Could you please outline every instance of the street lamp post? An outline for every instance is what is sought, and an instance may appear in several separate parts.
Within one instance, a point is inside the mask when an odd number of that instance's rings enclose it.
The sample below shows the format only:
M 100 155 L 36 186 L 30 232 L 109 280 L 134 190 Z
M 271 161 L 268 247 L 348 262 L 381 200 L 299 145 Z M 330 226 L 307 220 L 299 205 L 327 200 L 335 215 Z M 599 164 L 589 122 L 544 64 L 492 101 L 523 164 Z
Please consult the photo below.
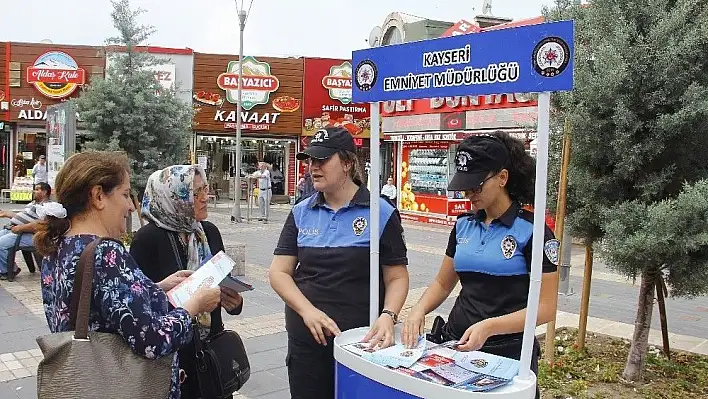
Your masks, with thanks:
M 243 39 L 246 20 L 248 13 L 243 7 L 239 8 L 238 0 L 235 0 L 239 22 L 239 51 L 238 74 L 237 99 L 236 116 L 236 123 L 237 127 L 236 140 L 235 167 L 234 202 L 231 214 L 231 221 L 237 223 L 242 223 L 241 210 L 241 149 L 242 139 L 241 135 L 242 127 L 241 115 L 242 111 L 242 83 L 243 61 Z

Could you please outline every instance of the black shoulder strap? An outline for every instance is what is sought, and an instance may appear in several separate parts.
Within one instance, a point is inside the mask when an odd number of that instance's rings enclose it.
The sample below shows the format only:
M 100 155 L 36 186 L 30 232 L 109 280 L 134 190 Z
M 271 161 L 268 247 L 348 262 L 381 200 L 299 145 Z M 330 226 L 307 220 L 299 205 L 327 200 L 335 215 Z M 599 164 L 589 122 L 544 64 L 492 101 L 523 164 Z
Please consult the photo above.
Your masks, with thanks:
M 168 236 L 173 250 L 174 256 L 176 260 L 178 268 L 181 270 L 185 270 L 185 265 L 183 265 L 180 254 L 179 249 L 179 245 L 177 242 L 177 234 L 179 234 L 180 233 L 168 232 Z

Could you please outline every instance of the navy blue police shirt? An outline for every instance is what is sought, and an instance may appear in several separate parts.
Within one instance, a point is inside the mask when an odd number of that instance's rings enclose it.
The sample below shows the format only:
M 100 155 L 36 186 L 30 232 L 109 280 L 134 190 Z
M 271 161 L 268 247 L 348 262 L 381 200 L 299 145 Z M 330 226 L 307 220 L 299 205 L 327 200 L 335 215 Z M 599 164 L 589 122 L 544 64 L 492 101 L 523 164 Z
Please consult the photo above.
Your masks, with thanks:
M 503 316 L 526 308 L 530 281 L 530 270 L 532 249 L 533 213 L 523 209 L 515 202 L 504 214 L 487 225 L 485 221 L 486 215 L 483 210 L 475 214 L 464 214 L 459 217 L 450 235 L 446 255 L 454 259 L 455 270 L 460 279 L 462 289 L 451 311 L 445 328 L 448 334 L 459 339 L 470 326 L 488 318 Z M 544 241 L 543 274 L 557 271 L 559 241 L 555 239 L 551 230 L 546 225 Z M 491 337 L 488 342 L 518 338 L 522 333 Z
M 294 206 L 284 225 L 274 255 L 297 256 L 298 262 L 293 278 L 298 288 L 313 305 L 333 319 L 342 331 L 369 325 L 370 227 L 370 192 L 362 185 L 349 203 L 336 212 L 327 206 L 321 193 L 316 193 Z M 407 252 L 398 211 L 388 202 L 381 200 L 380 205 L 380 266 L 408 265 Z M 286 304 L 285 313 L 286 327 L 290 337 L 308 341 L 313 339 L 300 316 Z M 379 311 L 383 308 L 385 288 L 381 282 L 379 296 Z

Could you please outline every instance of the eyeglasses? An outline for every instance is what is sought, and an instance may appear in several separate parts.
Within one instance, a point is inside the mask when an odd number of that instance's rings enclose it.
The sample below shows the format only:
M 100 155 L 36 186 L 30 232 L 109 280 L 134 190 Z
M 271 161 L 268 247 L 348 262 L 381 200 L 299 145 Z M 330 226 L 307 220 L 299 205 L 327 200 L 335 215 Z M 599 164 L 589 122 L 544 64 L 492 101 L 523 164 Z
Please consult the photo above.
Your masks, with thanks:
M 475 188 L 465 190 L 465 192 L 473 194 L 480 194 L 483 189 L 483 187 L 485 183 L 493 178 L 499 174 L 497 173 L 486 178 Z
M 202 195 L 208 195 L 209 193 L 209 187 L 205 185 L 203 185 L 201 186 L 193 189 L 194 197 L 196 198 L 201 196 Z
M 327 163 L 332 157 L 330 157 L 323 159 L 319 159 L 310 157 L 303 161 L 306 165 L 323 165 Z

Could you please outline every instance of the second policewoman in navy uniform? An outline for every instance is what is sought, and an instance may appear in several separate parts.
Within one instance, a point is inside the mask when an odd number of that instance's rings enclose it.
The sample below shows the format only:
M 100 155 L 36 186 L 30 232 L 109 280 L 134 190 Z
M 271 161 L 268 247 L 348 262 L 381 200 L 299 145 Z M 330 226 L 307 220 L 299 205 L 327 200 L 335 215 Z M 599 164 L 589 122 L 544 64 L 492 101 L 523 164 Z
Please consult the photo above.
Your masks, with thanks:
M 288 335 L 288 352 L 286 360 L 292 399 L 328 399 L 334 397 L 334 374 L 333 339 L 340 331 L 369 325 L 370 193 L 362 183 L 361 166 L 356 156 L 356 147 L 350 133 L 340 126 L 318 130 L 313 136 L 307 149 L 297 155 L 298 159 L 307 161 L 316 192 L 293 207 L 283 228 L 269 272 L 271 285 L 286 303 L 285 318 Z M 394 325 L 407 296 L 408 288 L 407 256 L 400 219 L 396 209 L 387 201 L 381 199 L 379 216 L 380 224 L 380 315 L 363 340 L 371 346 L 387 347 L 394 343 Z
M 464 191 L 475 212 L 460 216 L 451 232 L 445 256 L 437 276 L 407 317 L 402 334 L 405 345 L 412 346 L 424 329 L 425 317 L 445 301 L 457 283 L 461 283 L 462 289 L 441 332 L 440 341 L 459 340 L 458 350 L 465 351 L 477 350 L 514 359 L 520 358 L 530 280 L 529 276 L 532 250 L 533 213 L 521 208 L 534 200 L 535 166 L 533 158 L 525 152 L 523 143 L 503 132 L 496 132 L 489 135 L 468 136 L 458 147 L 455 159 L 456 172 L 448 187 L 449 191 Z M 559 243 L 546 225 L 544 241 L 543 273 L 537 324 L 548 323 L 552 317 L 555 284 Z M 531 368 L 537 374 L 540 349 L 537 340 L 534 344 Z

